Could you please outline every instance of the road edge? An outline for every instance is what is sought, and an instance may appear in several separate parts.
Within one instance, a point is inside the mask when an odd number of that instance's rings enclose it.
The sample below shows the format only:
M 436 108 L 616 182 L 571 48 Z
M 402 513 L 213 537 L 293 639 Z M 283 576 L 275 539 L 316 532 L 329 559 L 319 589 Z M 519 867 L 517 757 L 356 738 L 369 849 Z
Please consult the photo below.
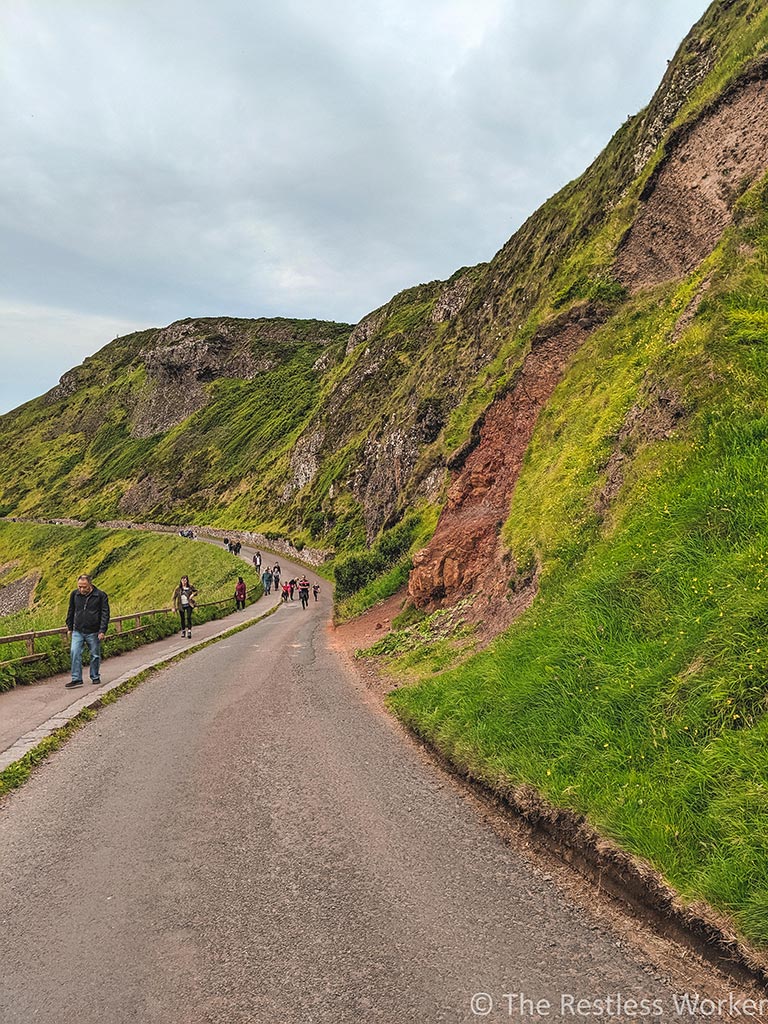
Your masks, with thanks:
M 232 636 L 261 622 L 278 611 L 282 605 L 278 603 L 261 615 L 223 631 L 186 649 L 159 658 L 117 678 L 102 688 L 82 698 L 58 713 L 4 751 L 0 763 L 5 762 L 0 770 L 0 800 L 27 781 L 35 768 L 44 762 L 51 753 L 58 749 L 85 724 L 95 718 L 99 710 L 115 702 L 122 696 L 132 691 L 156 672 L 216 643 L 220 640 Z

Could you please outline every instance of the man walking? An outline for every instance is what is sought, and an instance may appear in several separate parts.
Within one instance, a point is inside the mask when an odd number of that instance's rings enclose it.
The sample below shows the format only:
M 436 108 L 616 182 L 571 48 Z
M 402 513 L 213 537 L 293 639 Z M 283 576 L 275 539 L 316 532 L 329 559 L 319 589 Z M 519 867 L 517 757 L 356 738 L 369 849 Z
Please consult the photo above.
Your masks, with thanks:
M 110 618 L 109 602 L 107 594 L 93 586 L 91 575 L 84 574 L 78 577 L 76 590 L 71 593 L 66 622 L 68 633 L 71 639 L 71 681 L 64 685 L 68 688 L 83 685 L 82 670 L 82 654 L 84 645 L 87 644 L 90 654 L 89 670 L 92 683 L 96 685 L 101 683 L 100 674 L 101 644 L 106 634 Z

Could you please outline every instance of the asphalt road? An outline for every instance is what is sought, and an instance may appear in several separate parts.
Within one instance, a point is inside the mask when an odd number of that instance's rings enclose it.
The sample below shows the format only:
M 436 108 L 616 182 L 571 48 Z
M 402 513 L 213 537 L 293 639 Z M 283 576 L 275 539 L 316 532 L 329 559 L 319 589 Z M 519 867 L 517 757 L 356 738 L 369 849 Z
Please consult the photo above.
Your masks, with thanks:
M 586 913 L 573 905 L 483 823 L 476 810 L 369 701 L 326 644 L 327 603 L 312 604 L 306 613 L 297 601 L 268 619 L 158 673 L 79 731 L 24 787 L 0 803 L 0 1016 L 2 1024 L 83 1024 L 235 1022 L 402 1022 L 590 1019 L 559 1011 L 562 994 L 592 1000 L 614 996 L 663 1001 L 663 1020 L 673 1020 L 671 993 Z M 494 997 L 494 1010 L 483 1018 L 472 1014 L 470 999 L 478 991 Z M 525 998 L 550 1001 L 549 1012 L 520 1003 L 503 995 L 522 992 Z

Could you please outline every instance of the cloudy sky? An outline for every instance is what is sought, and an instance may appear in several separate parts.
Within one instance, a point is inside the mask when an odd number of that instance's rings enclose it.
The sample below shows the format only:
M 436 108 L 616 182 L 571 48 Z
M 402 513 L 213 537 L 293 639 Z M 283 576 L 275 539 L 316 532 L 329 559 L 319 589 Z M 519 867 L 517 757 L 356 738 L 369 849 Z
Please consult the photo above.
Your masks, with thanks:
M 458 267 L 489 259 L 539 203 L 583 170 L 627 116 L 645 106 L 682 38 L 707 7 L 707 0 L 312 0 L 5 0 L 0 7 L 0 259 L 0 413 L 46 390 L 69 368 L 119 334 L 193 315 L 298 316 L 354 321 L 404 287 L 450 275 Z

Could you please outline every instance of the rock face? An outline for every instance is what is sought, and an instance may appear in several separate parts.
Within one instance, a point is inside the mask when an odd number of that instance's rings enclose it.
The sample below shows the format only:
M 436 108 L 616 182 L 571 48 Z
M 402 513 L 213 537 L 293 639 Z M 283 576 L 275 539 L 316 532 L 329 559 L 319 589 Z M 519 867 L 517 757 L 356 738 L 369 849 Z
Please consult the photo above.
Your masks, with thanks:
M 500 544 L 500 530 L 508 515 L 511 498 L 538 417 L 564 374 L 569 360 L 605 316 L 599 307 L 582 307 L 554 321 L 538 333 L 510 391 L 491 405 L 483 418 L 450 486 L 447 501 L 431 542 L 414 557 L 414 568 L 409 581 L 409 597 L 416 606 L 430 610 L 451 604 L 473 593 L 479 594 L 472 611 L 481 617 L 492 601 L 499 628 L 534 595 L 528 587 L 518 588 L 511 602 L 502 603 L 516 569 Z
M 271 368 L 275 361 L 269 357 L 259 360 L 253 354 L 250 335 L 235 320 L 217 319 L 179 321 L 159 332 L 156 345 L 141 353 L 148 375 L 148 393 L 134 413 L 132 424 L 133 437 L 144 438 L 166 431 L 203 407 L 208 400 L 204 385 L 220 377 L 251 379 Z
M 318 471 L 319 467 L 318 453 L 320 452 L 325 436 L 325 431 L 321 428 L 317 428 L 311 432 L 300 437 L 293 449 L 290 460 L 291 470 L 291 476 L 282 493 L 283 500 L 288 500 L 303 487 L 312 482 Z
M 651 177 L 641 197 L 643 204 L 623 243 L 616 262 L 618 278 L 634 291 L 682 277 L 690 272 L 713 250 L 731 219 L 734 201 L 743 190 L 768 169 L 768 82 L 759 79 L 744 81 L 722 96 L 712 110 L 681 131 L 668 144 L 667 155 Z M 749 77 L 768 72 L 767 62 L 755 66 Z
M 39 572 L 14 581 L 4 586 L 0 586 L 0 616 L 6 616 L 32 607 L 36 588 L 41 578 Z
M 433 323 L 441 323 L 458 315 L 466 304 L 472 289 L 472 280 L 470 276 L 465 274 L 448 283 L 439 296 L 434 306 L 431 317 Z

